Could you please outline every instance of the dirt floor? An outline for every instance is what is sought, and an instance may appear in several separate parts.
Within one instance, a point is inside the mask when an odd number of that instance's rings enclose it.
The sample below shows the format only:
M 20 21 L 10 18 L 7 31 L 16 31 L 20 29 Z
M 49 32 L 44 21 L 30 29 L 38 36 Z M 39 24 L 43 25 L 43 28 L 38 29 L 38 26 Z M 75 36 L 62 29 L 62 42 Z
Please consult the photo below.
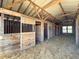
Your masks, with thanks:
M 76 44 L 75 46 L 75 41 L 74 37 L 70 36 L 58 36 L 54 37 L 48 40 L 43 43 L 36 45 L 36 46 L 26 50 L 19 52 L 12 53 L 8 53 L 2 52 L 4 53 L 0 55 L 0 59 L 79 59 L 79 48 L 77 48 Z

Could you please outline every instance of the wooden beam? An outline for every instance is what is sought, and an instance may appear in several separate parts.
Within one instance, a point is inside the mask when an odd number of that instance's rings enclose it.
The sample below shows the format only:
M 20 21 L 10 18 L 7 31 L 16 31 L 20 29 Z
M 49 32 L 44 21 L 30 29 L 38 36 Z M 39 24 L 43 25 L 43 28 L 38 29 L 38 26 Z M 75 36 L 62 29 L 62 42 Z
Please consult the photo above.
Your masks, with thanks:
M 30 14 L 33 10 L 33 8 L 29 11 L 28 15 L 30 15 Z
M 28 14 L 29 16 L 31 12 L 35 9 L 35 5 L 33 5 L 33 6 L 29 13 Z
M 14 3 L 10 3 L 5 6 L 4 8 L 9 9 L 15 6 L 19 3 L 21 3 L 27 0 L 14 0 Z
M 44 11 L 50 16 L 55 19 L 57 19 L 55 17 L 42 8 L 34 3 L 30 0 L 27 1 L 29 1 L 33 4 L 38 7 L 43 11 Z
M 46 9 L 50 7 L 51 6 L 55 6 L 64 0 L 53 0 L 55 1 L 52 0 L 52 1 L 48 3 L 48 4 L 43 7 L 43 9 Z
M 63 14 L 66 14 L 63 7 L 61 3 L 59 3 L 59 5 L 61 9 Z M 65 17 L 66 20 L 67 18 L 67 16 L 63 16 Z
M 24 2 L 22 2 L 19 7 L 17 11 L 18 13 L 21 8 Z
M 35 9 L 36 13 L 35 17 L 37 15 L 41 21 L 41 19 L 42 19 L 39 13 L 35 7 L 36 11 Z
M 42 9 L 41 12 L 39 14 L 41 18 L 42 20 L 44 16 L 43 17 L 44 11 Z
M 36 10 L 32 15 L 32 16 L 35 15 L 36 15 Z M 38 13 L 39 9 L 39 7 L 37 10 Z
M 59 16 L 56 18 L 59 18 L 71 15 L 75 14 L 77 12 L 73 12 L 71 13 L 67 13 Z
M 14 0 L 12 2 L 13 5 L 14 1 Z M 11 6 L 10 11 L 12 8 Z
M 28 6 L 26 8 L 23 13 L 24 14 L 29 7 L 31 3 L 31 1 Z
M 59 5 L 61 9 L 63 14 L 66 14 L 63 7 L 61 3 L 59 3 Z
M 47 16 L 43 18 L 44 20 L 44 21 L 49 18 L 48 14 Z

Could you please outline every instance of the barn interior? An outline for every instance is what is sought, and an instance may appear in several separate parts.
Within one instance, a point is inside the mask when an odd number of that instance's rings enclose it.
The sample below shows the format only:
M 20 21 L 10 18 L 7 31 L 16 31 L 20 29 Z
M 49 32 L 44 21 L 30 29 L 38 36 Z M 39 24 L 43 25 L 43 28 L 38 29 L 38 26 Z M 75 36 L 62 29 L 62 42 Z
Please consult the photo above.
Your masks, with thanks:
M 0 59 L 78 59 L 79 57 L 79 0 L 0 0 Z

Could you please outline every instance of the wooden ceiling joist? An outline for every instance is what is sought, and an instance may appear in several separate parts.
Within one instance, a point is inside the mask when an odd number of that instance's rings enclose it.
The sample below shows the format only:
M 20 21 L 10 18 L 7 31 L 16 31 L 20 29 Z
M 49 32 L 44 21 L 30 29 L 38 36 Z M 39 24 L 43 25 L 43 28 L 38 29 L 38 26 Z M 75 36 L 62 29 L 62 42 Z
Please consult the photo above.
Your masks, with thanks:
M 52 1 L 47 4 L 48 5 L 43 6 L 43 9 L 46 9 L 50 7 L 51 6 L 55 6 L 64 0 L 53 0 L 55 1 L 52 0 Z
M 36 15 L 36 10 L 32 15 L 32 16 L 35 15 Z M 39 7 L 37 10 L 38 13 L 39 9 Z
M 73 13 L 67 13 L 59 16 L 56 18 L 59 18 L 71 15 L 76 14 L 75 12 L 71 12 Z
M 12 4 L 16 1 L 13 0 L 12 3 Z M 12 8 L 11 6 L 10 11 Z
M 59 5 L 61 9 L 63 14 L 65 14 L 64 8 L 63 7 L 61 3 L 59 3 Z
M 33 4 L 38 7 L 43 11 L 44 11 L 50 16 L 55 19 L 57 19 L 55 17 L 42 8 L 34 3 L 30 0 L 27 1 L 29 1 Z
M 31 1 L 26 8 L 23 13 L 24 14 L 31 4 Z
M 35 8 L 34 4 L 33 6 L 29 13 L 27 14 L 30 15 L 31 13 Z
M 18 13 L 21 8 L 24 2 L 22 2 L 19 7 L 17 11 Z
M 66 12 L 65 12 L 63 7 L 61 3 L 59 3 L 59 5 L 61 9 L 63 14 L 66 14 Z M 67 18 L 67 16 L 63 16 L 65 17 L 66 20 Z
M 3 8 L 10 9 L 18 4 L 21 4 L 18 10 L 19 10 L 22 6 L 23 2 L 27 1 L 25 0 L 15 0 L 11 3 L 8 4 Z M 25 14 L 25 13 L 31 4 L 32 4 L 40 9 L 42 10 L 40 11 L 43 11 L 47 14 L 53 19 L 57 19 L 56 18 L 45 10 L 39 6 L 35 4 L 35 3 L 30 0 L 26 0 L 30 2 L 26 9 L 23 11 L 23 14 Z M 41 13 L 39 11 L 36 12 Z M 19 12 L 20 11 L 18 11 L 18 12 Z
M 7 4 L 4 8 L 9 9 L 15 6 L 19 3 L 21 3 L 27 0 L 14 0 L 14 3 Z

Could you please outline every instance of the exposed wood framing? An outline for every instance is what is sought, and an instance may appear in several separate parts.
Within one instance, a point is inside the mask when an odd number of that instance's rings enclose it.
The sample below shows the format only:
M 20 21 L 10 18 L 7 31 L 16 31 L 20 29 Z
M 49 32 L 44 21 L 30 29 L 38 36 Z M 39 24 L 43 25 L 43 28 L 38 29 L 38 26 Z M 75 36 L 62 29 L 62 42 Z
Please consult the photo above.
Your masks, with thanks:
M 59 3 L 59 5 L 61 9 L 63 14 L 66 14 L 63 7 L 61 3 Z M 63 16 L 65 17 L 66 20 L 67 18 L 67 16 Z
M 22 2 L 19 7 L 17 11 L 18 13 L 21 8 L 24 2 Z
M 59 16 L 56 18 L 59 18 L 71 15 L 75 14 L 77 12 L 73 12 L 71 13 L 67 13 Z
M 45 20 L 50 16 L 48 14 L 44 14 L 45 12 L 41 10 L 39 11 L 41 12 L 37 11 L 40 9 L 37 9 L 36 10 L 36 15 L 38 15 L 39 19 L 46 21 Z M 40 12 L 42 13 L 40 15 Z
M 25 13 L 31 4 L 31 1 L 24 11 L 23 14 Z
M 36 15 L 36 11 L 32 14 L 32 16 Z M 38 11 L 39 11 L 39 7 L 37 10 Z
M 42 9 L 41 12 L 39 14 L 41 18 L 42 20 L 44 16 L 43 17 L 44 11 Z
M 14 0 L 12 2 L 13 5 L 14 1 Z M 11 6 L 10 11 L 12 8 Z
M 29 16 L 31 12 L 35 9 L 35 5 L 33 5 L 33 6 L 29 13 L 28 14 Z
M 42 10 L 40 17 L 41 15 L 41 19 L 43 19 L 44 21 L 50 16 L 47 14 L 43 11 Z
M 16 6 L 16 5 L 21 3 L 21 4 L 18 10 L 21 8 L 23 2 L 26 1 L 26 0 L 14 0 L 12 3 L 8 4 L 4 8 L 6 8 L 6 9 L 11 9 L 12 7 Z M 52 19 L 56 19 L 54 16 L 47 12 L 48 12 L 31 1 L 31 0 L 27 0 L 28 1 L 30 2 L 26 9 L 24 10 L 23 14 L 27 11 L 28 8 L 29 8 L 29 6 L 31 5 L 31 2 L 35 6 L 42 10 L 41 11 L 45 12 L 46 14 L 48 14 L 49 16 L 52 17 Z M 40 16 L 40 14 L 39 14 L 41 12 L 37 11 L 37 15 L 39 15 Z M 31 10 L 31 11 L 33 11 Z M 41 16 L 42 16 L 42 15 Z
M 50 16 L 55 19 L 56 19 L 56 18 L 45 10 L 34 3 L 30 0 L 27 1 L 29 1 L 33 4 L 38 7 L 43 11 L 45 12 Z
M 61 9 L 63 14 L 66 14 L 63 7 L 61 3 L 59 3 L 59 5 Z
M 49 18 L 49 16 L 46 16 L 44 19 L 43 17 L 44 21 Z
M 44 17 L 44 21 L 50 17 L 51 16 L 46 15 L 46 17 Z
M 35 7 L 36 14 L 35 17 L 36 15 L 40 18 L 38 19 L 41 19 L 41 17 L 39 13 Z
M 50 7 L 51 6 L 55 6 L 64 0 L 53 0 L 55 1 L 52 0 L 52 1 L 48 3 L 48 4 L 43 7 L 43 9 L 46 9 Z
M 4 8 L 9 9 L 15 6 L 19 3 L 21 3 L 27 0 L 14 0 L 14 3 L 7 4 Z

